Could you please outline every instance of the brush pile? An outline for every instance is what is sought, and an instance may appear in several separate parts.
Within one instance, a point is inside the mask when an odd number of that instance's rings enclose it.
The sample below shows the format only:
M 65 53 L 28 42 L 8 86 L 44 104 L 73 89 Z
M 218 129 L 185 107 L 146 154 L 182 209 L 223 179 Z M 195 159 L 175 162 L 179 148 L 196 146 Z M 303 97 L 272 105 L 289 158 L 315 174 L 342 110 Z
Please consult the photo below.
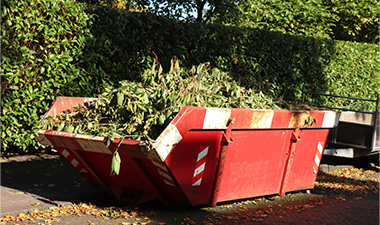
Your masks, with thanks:
M 178 61 L 173 59 L 169 73 L 163 73 L 162 67 L 155 61 L 150 69 L 144 72 L 140 82 L 128 81 L 122 81 L 116 86 L 107 87 L 98 100 L 87 104 L 78 106 L 61 114 L 46 118 L 41 126 L 42 129 L 62 131 L 74 133 L 88 134 L 112 138 L 126 138 L 140 140 L 157 138 L 163 130 L 180 110 L 184 106 L 218 107 L 223 108 L 231 108 L 274 109 L 279 108 L 272 100 L 260 93 L 256 93 L 252 90 L 241 86 L 226 73 L 217 69 L 213 69 L 207 64 L 201 64 L 188 70 L 180 67 Z

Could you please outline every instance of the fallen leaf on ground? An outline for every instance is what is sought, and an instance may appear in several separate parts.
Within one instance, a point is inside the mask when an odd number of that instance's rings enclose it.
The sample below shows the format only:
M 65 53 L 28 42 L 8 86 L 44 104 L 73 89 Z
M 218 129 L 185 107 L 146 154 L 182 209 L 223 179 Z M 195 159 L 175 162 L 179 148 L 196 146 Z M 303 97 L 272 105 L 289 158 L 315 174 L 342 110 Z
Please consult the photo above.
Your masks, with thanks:
M 67 215 L 73 215 L 77 216 L 86 215 L 91 215 L 97 217 L 107 218 L 112 219 L 116 219 L 123 218 L 121 219 L 133 218 L 137 220 L 140 219 L 136 217 L 142 217 L 146 219 L 154 215 L 154 212 L 140 212 L 136 210 L 126 207 L 122 208 L 116 207 L 110 207 L 106 209 L 98 207 L 90 203 L 82 203 L 78 204 L 74 204 L 67 206 L 63 205 L 59 207 L 51 207 L 45 210 L 41 211 L 37 209 L 32 210 L 29 214 L 25 214 L 21 213 L 19 215 L 15 216 L 6 215 L 2 218 L 0 218 L 0 223 L 15 222 L 29 220 L 35 223 L 35 220 L 44 220 L 44 223 L 47 224 L 53 223 L 59 221 L 56 217 Z M 40 203 L 35 203 L 32 205 L 36 206 Z
M 344 169 L 338 170 L 331 172 L 319 172 L 315 183 L 315 187 L 324 188 L 337 191 L 354 193 L 355 194 L 375 194 L 379 193 L 379 185 L 380 179 L 374 177 L 376 171 L 353 168 L 346 168 Z

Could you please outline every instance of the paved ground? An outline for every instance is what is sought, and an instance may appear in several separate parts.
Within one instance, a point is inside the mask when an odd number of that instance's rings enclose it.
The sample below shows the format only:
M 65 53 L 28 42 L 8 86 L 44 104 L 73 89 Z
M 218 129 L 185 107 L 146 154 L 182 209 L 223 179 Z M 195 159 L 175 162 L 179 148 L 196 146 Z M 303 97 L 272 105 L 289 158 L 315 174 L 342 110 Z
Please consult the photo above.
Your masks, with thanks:
M 27 212 L 34 209 L 45 209 L 49 207 L 63 204 L 67 205 L 79 201 L 89 201 L 94 198 L 97 199 L 105 198 L 103 191 L 94 188 L 85 181 L 81 177 L 77 171 L 58 155 L 50 155 L 46 154 L 41 157 L 35 157 L 25 156 L 12 158 L 6 162 L 2 162 L 1 167 L 1 211 L 0 216 L 2 217 L 7 214 L 14 215 Z
M 319 189 L 312 190 L 308 193 L 304 191 L 292 193 L 284 197 L 270 196 L 242 201 L 238 201 L 221 204 L 214 208 L 205 208 L 174 210 L 165 209 L 159 203 L 154 202 L 135 208 L 125 208 L 114 201 L 101 190 L 94 188 L 81 178 L 77 172 L 64 160 L 59 155 L 46 155 L 39 157 L 15 157 L 1 163 L 1 206 L 0 217 L 7 215 L 16 216 L 22 213 L 26 214 L 36 209 L 41 211 L 56 206 L 86 203 L 94 204 L 110 213 L 122 210 L 127 211 L 131 216 L 127 218 L 111 219 L 118 216 L 111 216 L 107 219 L 90 215 L 75 216 L 71 215 L 59 216 L 54 224 L 191 224 L 335 224 L 351 224 L 356 225 L 379 224 L 379 196 L 375 194 L 361 195 L 341 194 Z M 41 218 L 34 221 L 20 221 L 7 224 L 42 224 L 52 222 L 49 218 Z M 324 170 L 332 170 L 343 166 L 323 165 Z

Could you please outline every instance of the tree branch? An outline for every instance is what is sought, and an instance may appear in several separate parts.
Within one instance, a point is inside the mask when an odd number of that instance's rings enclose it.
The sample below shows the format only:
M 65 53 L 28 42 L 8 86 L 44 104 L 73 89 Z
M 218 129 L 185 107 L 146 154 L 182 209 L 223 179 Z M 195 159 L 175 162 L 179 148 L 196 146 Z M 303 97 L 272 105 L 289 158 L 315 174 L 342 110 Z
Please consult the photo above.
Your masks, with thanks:
M 197 16 L 196 21 L 201 22 L 203 22 L 203 11 L 204 7 L 207 2 L 207 0 L 201 1 L 203 0 L 196 0 L 197 10 Z

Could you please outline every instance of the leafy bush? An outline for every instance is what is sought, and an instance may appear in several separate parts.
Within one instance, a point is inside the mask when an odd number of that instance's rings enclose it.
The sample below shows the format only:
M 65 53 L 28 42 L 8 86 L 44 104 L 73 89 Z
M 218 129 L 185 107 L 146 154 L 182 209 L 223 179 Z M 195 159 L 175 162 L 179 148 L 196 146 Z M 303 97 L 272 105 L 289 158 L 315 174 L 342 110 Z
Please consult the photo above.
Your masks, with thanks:
M 322 4 L 320 0 L 313 0 L 309 1 L 299 0 L 288 1 L 278 0 L 251 0 L 242 2 L 239 6 L 242 14 L 239 16 L 230 16 L 218 15 L 213 21 L 230 25 L 235 25 L 274 31 L 280 31 L 287 34 L 307 36 L 318 38 L 328 38 L 333 33 L 331 28 L 336 21 L 331 12 Z
M 213 22 L 223 23 L 227 25 L 244 26 L 274 31 L 280 31 L 287 34 L 307 36 L 318 38 L 327 38 L 337 40 L 355 41 L 359 42 L 378 43 L 379 39 L 379 1 L 375 0 L 363 0 L 359 1 L 351 0 L 293 0 L 289 1 L 277 0 L 250 0 L 239 3 L 240 15 L 236 17 L 236 13 L 219 15 L 215 16 Z
M 91 77 L 89 73 L 79 66 L 79 57 L 85 45 L 86 37 L 90 35 L 91 15 L 85 12 L 82 5 L 70 0 L 34 1 L 14 1 L 8 0 L 2 2 L 2 33 L 1 37 L 2 47 L 2 63 L 1 70 L 2 78 L 1 82 L 2 110 L 1 125 L 2 151 L 15 151 L 19 149 L 26 151 L 32 150 L 38 146 L 30 130 L 37 125 L 41 117 L 55 97 L 59 95 L 84 95 L 98 92 L 102 88 L 94 84 L 103 82 L 97 77 Z
M 376 99 L 378 93 L 380 95 L 380 77 L 379 75 L 380 67 L 378 59 L 379 55 L 379 46 L 365 43 L 353 43 L 340 41 L 335 44 L 336 51 L 335 58 L 324 69 L 324 73 L 327 81 L 326 85 L 328 88 L 325 93 L 329 94 L 362 98 Z M 354 105 L 355 101 L 344 99 L 339 100 L 335 99 L 333 100 L 325 100 L 327 105 L 332 106 L 345 106 Z
M 349 0 L 324 0 L 324 5 L 329 8 L 333 15 L 337 20 L 332 28 L 333 32 L 332 39 L 351 41 L 365 42 L 377 44 L 379 41 L 379 12 L 380 2 L 377 0 L 363 0 L 359 1 Z

